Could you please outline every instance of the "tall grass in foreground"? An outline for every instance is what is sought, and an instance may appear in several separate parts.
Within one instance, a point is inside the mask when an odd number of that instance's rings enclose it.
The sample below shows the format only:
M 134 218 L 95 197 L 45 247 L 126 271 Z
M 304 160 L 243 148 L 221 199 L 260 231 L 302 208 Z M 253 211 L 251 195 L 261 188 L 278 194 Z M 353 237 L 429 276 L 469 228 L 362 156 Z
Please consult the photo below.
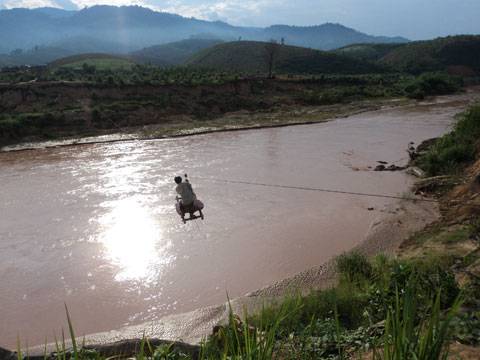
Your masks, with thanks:
M 384 338 L 383 353 L 379 355 L 376 350 L 374 354 L 374 359 L 391 360 L 443 360 L 448 358 L 448 343 L 450 339 L 450 324 L 459 309 L 461 302 L 457 299 L 446 315 L 443 316 L 440 305 L 440 291 L 437 295 L 431 306 L 431 314 L 417 326 L 416 320 L 419 316 L 419 310 L 417 300 L 414 293 L 415 287 L 410 285 L 404 295 L 401 298 L 397 290 L 396 297 L 395 308 L 390 311 L 387 316 Z
M 305 296 L 299 294 L 285 298 L 276 304 L 266 306 L 258 313 L 250 316 L 245 312 L 242 318 L 234 313 L 229 302 L 229 314 L 225 325 L 215 327 L 213 334 L 206 338 L 197 350 L 191 351 L 174 343 L 169 343 L 156 347 L 145 336 L 136 345 L 135 351 L 128 354 L 114 354 L 114 359 L 133 358 L 140 360 L 266 360 L 327 359 L 332 360 L 357 359 L 366 354 L 378 360 L 446 360 L 450 338 L 450 323 L 459 308 L 458 289 L 449 274 L 448 266 L 444 266 L 436 259 L 419 264 L 412 261 L 391 260 L 381 255 L 371 262 L 358 253 L 342 255 L 337 262 L 340 278 L 339 284 L 334 288 L 322 291 L 315 291 Z M 43 357 L 53 360 L 112 360 L 76 341 L 73 323 L 68 309 L 65 305 L 69 333 L 72 346 L 67 350 L 64 331 L 59 342 L 55 336 L 56 353 Z M 23 354 L 18 341 L 18 360 L 29 358 Z
M 257 320 L 256 327 L 245 311 L 243 320 L 233 313 L 230 303 L 229 304 L 229 312 L 228 325 L 219 328 L 213 335 L 202 344 L 200 356 L 201 359 L 234 359 L 257 360 L 266 360 L 273 359 L 277 343 L 277 336 L 280 331 L 282 323 L 297 310 L 300 305 L 288 302 L 281 305 L 274 317 L 267 316 L 264 308 Z

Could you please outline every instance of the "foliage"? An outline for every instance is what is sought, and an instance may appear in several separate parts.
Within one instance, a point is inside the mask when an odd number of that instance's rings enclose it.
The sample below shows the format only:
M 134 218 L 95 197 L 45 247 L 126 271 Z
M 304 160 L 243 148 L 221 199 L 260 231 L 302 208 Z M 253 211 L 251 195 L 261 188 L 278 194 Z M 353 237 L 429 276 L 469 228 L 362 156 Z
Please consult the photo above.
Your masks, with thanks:
M 480 312 L 476 311 L 462 313 L 455 317 L 452 321 L 452 333 L 454 334 L 454 338 L 461 343 L 476 346 L 480 345 Z
M 429 175 L 433 176 L 443 174 L 451 174 L 456 172 L 466 164 L 473 160 L 476 152 L 476 145 L 480 135 L 480 104 L 472 107 L 465 113 L 461 117 L 455 126 L 452 132 L 438 139 L 432 147 L 423 155 L 417 161 L 418 165 L 424 169 Z
M 167 85 L 176 84 L 192 86 L 205 84 L 212 85 L 223 84 L 237 79 L 242 75 L 236 72 L 201 69 L 197 69 L 186 67 L 180 67 L 162 68 L 150 65 L 135 65 L 125 59 L 107 58 L 93 59 L 85 58 L 85 59 L 58 65 L 47 67 L 23 68 L 14 68 L 6 70 L 0 72 L 0 82 L 13 83 L 18 83 L 35 80 L 48 82 L 55 81 L 78 82 L 89 83 L 99 85 L 103 84 L 120 86 L 137 85 Z
M 290 315 L 289 312 L 292 309 L 288 306 L 281 306 L 275 317 L 266 319 L 261 314 L 258 326 L 252 326 L 246 313 L 243 322 L 236 314 L 235 316 L 230 306 L 228 324 L 219 328 L 217 332 L 202 344 L 202 348 L 200 357 L 203 359 L 223 359 L 227 358 L 257 360 L 268 360 L 273 358 L 273 354 L 275 349 L 277 333 L 283 320 Z
M 426 360 L 447 359 L 448 353 L 447 343 L 450 338 L 451 331 L 450 324 L 458 311 L 461 303 L 457 299 L 445 317 L 442 316 L 440 296 L 441 289 L 430 306 L 430 315 L 418 325 L 416 320 L 422 316 L 422 310 L 424 309 L 419 307 L 418 299 L 416 295 L 417 287 L 414 279 L 410 279 L 401 297 L 398 289 L 396 289 L 395 296 L 395 306 L 388 312 L 387 316 L 383 341 L 383 352 L 379 359 L 386 360 Z M 377 353 L 374 358 L 378 357 Z
M 161 66 L 183 65 L 191 56 L 202 50 L 216 45 L 223 42 L 221 40 L 215 39 L 203 39 L 191 38 L 175 42 L 159 45 L 149 47 L 130 53 L 129 57 L 136 61 L 135 62 L 143 64 L 151 64 Z
M 153 354 L 153 360 L 187 360 L 191 358 L 190 356 L 177 350 L 173 347 L 173 343 L 169 345 L 162 345 L 156 348 Z
M 334 50 L 335 53 L 342 54 L 346 56 L 365 61 L 370 61 L 374 62 L 379 60 L 395 49 L 405 45 L 406 44 L 400 43 L 386 43 L 382 44 L 368 43 L 363 44 L 355 44 L 346 46 L 336 50 Z
M 425 41 L 418 41 L 409 43 L 392 50 L 385 55 L 380 61 L 380 63 L 390 66 L 400 71 L 408 72 L 414 74 L 420 74 L 425 72 L 442 71 L 458 72 L 458 75 L 471 76 L 480 73 L 480 36 L 474 35 L 468 36 L 453 36 Z
M 420 261 L 416 260 L 404 261 L 391 261 L 378 267 L 378 263 L 374 269 L 375 277 L 375 281 L 369 286 L 368 291 L 369 303 L 365 310 L 365 316 L 369 319 L 370 323 L 375 323 L 386 318 L 388 311 L 395 305 L 396 297 L 396 292 L 405 293 L 412 279 L 415 279 L 415 295 L 422 309 L 424 314 L 428 313 L 427 305 L 429 300 L 433 298 L 439 289 L 442 289 L 440 298 L 440 302 L 442 309 L 450 307 L 458 296 L 460 290 L 456 282 L 454 274 L 449 268 L 449 263 L 438 257 L 432 257 Z
M 355 251 L 350 253 L 345 253 L 336 258 L 336 265 L 338 273 L 345 278 L 348 282 L 355 282 L 367 280 L 371 279 L 373 274 L 373 270 L 372 266 L 368 260 L 365 256 Z
M 274 72 L 278 74 L 359 74 L 383 72 L 383 68 L 379 66 L 337 54 L 305 48 L 285 45 L 277 45 L 274 62 L 275 64 Z M 222 44 L 216 46 L 205 50 L 193 56 L 187 63 L 191 66 L 205 68 L 213 68 L 223 70 L 232 70 L 252 75 L 257 74 L 266 74 L 269 72 L 268 63 L 265 58 L 266 48 L 266 43 L 250 41 L 241 41 Z
M 362 353 L 374 353 L 375 357 L 385 360 L 414 359 L 436 360 L 443 359 L 448 352 L 448 344 L 453 329 L 457 340 L 470 344 L 476 344 L 479 339 L 480 323 L 477 313 L 456 315 L 460 304 L 458 300 L 458 288 L 448 269 L 448 263 L 434 257 L 424 262 L 392 260 L 380 255 L 370 262 L 357 253 L 342 255 L 336 263 L 344 276 L 336 288 L 320 291 L 313 291 L 305 296 L 298 294 L 266 306 L 259 312 L 251 316 L 245 310 L 242 318 L 235 314 L 230 306 L 226 325 L 216 326 L 213 333 L 200 344 L 199 358 L 205 360 L 232 359 L 269 360 L 274 358 L 289 359 L 337 359 L 355 358 Z M 148 338 L 143 338 L 135 358 L 139 360 L 186 360 L 195 358 L 192 352 L 185 353 L 171 343 L 154 348 Z M 56 340 L 56 360 L 107 360 L 97 352 L 73 341 L 73 349 L 66 349 L 64 332 L 60 342 Z M 71 318 L 66 308 L 70 336 L 73 340 L 75 336 Z
M 431 95 L 444 95 L 454 93 L 460 90 L 463 84 L 461 78 L 453 77 L 446 74 L 438 73 L 425 73 L 410 82 L 405 88 L 406 95 L 411 98 L 419 99 L 419 100 Z

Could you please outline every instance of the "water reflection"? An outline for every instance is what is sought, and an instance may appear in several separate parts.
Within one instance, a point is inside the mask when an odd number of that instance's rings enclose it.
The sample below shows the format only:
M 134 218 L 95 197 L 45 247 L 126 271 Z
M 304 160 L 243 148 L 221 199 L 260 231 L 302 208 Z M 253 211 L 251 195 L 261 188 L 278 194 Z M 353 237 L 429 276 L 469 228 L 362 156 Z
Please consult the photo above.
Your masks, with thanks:
M 170 251 L 172 243 L 162 238 L 161 228 L 152 216 L 148 208 L 144 206 L 138 198 L 133 197 L 109 203 L 111 210 L 99 220 L 102 230 L 99 241 L 105 246 L 105 258 L 120 268 L 114 279 L 118 281 L 131 280 L 153 281 L 158 279 L 165 267 L 173 261 L 173 257 Z

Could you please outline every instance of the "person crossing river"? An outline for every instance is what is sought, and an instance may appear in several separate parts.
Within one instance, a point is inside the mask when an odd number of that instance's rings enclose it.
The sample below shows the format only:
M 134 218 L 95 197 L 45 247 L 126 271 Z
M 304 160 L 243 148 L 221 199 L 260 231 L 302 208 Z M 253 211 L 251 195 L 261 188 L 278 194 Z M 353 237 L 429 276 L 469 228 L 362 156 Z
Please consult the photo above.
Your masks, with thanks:
M 179 196 L 177 199 L 176 209 L 178 213 L 181 217 L 183 222 L 186 223 L 187 220 L 193 220 L 198 217 L 193 214 L 197 211 L 199 212 L 199 216 L 202 220 L 204 217 L 202 211 L 204 207 L 203 203 L 199 200 L 197 198 L 192 186 L 188 180 L 187 175 L 185 175 L 185 183 L 181 176 L 177 176 L 173 179 L 177 185 L 176 187 L 176 191 Z M 185 220 L 185 214 L 190 212 L 190 218 Z

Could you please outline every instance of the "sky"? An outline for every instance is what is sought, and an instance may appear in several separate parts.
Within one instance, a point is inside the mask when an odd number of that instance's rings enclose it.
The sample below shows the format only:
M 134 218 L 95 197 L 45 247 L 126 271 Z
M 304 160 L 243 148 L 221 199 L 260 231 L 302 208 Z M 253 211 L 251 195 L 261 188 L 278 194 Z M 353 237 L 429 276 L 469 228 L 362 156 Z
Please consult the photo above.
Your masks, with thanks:
M 275 24 L 302 25 L 315 25 L 327 22 L 339 23 L 373 35 L 403 36 L 413 40 L 434 38 L 440 36 L 460 34 L 480 34 L 480 0 L 0 0 L 0 8 L 53 6 L 69 9 L 78 9 L 99 4 L 122 5 L 140 5 L 154 9 L 207 20 L 221 20 L 234 25 L 251 26 L 267 26 Z

